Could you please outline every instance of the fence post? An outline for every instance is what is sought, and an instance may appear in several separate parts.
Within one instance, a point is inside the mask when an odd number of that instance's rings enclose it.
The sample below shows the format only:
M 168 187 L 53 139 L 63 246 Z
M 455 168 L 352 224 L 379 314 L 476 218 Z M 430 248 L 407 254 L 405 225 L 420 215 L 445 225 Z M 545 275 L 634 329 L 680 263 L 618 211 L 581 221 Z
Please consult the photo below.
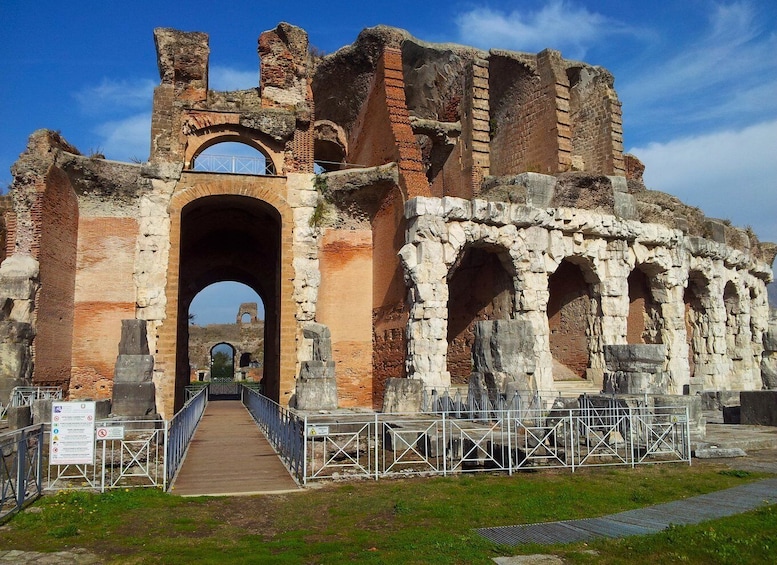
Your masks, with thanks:
M 511 411 L 508 409 L 506 417 L 506 425 L 508 437 L 508 475 L 512 477 L 513 471 L 513 461 L 512 440 L 511 442 L 512 436 L 511 424 L 512 422 Z
M 16 478 L 17 498 L 16 503 L 17 511 L 21 509 L 24 503 L 26 492 L 26 483 L 25 474 L 27 447 L 26 430 L 22 428 L 17 445 L 16 470 Z
M 446 439 L 446 423 L 445 412 L 442 415 L 442 433 L 443 455 L 443 475 L 447 477 L 447 460 L 449 451 Z
M 307 451 L 308 447 L 307 436 L 307 421 L 308 417 L 306 414 L 303 421 L 302 439 L 303 445 L 303 485 L 306 485 L 307 479 L 307 467 L 308 457 Z
M 575 468 L 575 446 L 577 442 L 577 432 L 572 409 L 568 409 L 569 427 L 570 431 L 571 453 L 571 470 L 574 474 Z
M 379 420 L 378 415 L 379 414 L 375 413 L 374 418 L 375 425 L 374 450 L 375 472 L 375 480 L 377 481 L 379 478 L 380 467 L 379 454 L 379 444 L 381 435 L 379 428 Z

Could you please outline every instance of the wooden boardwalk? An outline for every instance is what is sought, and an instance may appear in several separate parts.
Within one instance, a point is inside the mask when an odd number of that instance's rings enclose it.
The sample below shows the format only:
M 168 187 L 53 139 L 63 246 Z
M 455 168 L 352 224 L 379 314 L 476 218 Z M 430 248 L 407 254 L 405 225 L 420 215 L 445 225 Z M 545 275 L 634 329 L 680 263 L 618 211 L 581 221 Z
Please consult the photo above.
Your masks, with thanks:
M 288 492 L 301 490 L 295 482 L 246 409 L 240 401 L 211 401 L 208 405 L 193 438 L 181 468 L 173 484 L 171 493 L 183 496 L 214 495 L 239 495 Z

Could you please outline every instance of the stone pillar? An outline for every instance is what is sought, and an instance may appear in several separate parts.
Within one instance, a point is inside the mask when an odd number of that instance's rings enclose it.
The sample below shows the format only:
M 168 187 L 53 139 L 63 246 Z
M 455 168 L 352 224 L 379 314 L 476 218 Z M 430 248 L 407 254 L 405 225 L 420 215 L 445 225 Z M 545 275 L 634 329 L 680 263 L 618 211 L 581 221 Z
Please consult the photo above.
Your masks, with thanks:
M 669 381 L 667 391 L 671 394 L 683 394 L 685 386 L 690 387 L 690 372 L 688 360 L 688 349 L 686 335 L 684 295 L 684 288 L 678 272 L 671 271 L 657 275 L 655 279 L 657 286 L 653 291 L 653 298 L 659 304 L 661 315 L 661 342 L 665 345 L 668 358 L 667 369 Z
M 139 418 L 147 417 L 156 418 L 155 387 L 152 380 L 154 364 L 154 357 L 149 354 L 146 325 L 145 320 L 132 320 L 122 320 L 122 329 L 118 355 L 115 367 L 112 400 L 112 415 L 117 416 Z
M 409 378 L 421 379 L 427 386 L 446 387 L 450 385 L 450 374 L 447 370 L 448 283 L 447 278 L 449 268 L 461 247 L 448 247 L 447 252 L 443 241 L 448 242 L 448 230 L 443 217 L 443 203 L 439 198 L 416 197 L 405 203 L 405 216 L 408 221 L 405 246 L 399 252 L 405 271 L 406 279 L 410 286 L 408 297 L 410 309 L 407 331 L 408 349 L 406 359 L 406 373 Z
M 32 325 L 36 294 L 39 286 L 39 264 L 31 255 L 15 254 L 6 259 L 0 266 L 0 403 L 9 404 L 12 389 L 17 386 L 30 386 L 32 382 L 33 359 L 32 348 L 35 331 Z
M 763 388 L 770 390 L 777 390 L 777 308 L 771 311 L 776 315 L 769 320 L 768 329 L 763 338 L 763 347 L 764 349 L 760 365 Z
M 337 387 L 335 376 L 335 363 L 332 359 L 331 334 L 329 328 L 325 325 L 312 322 L 308 322 L 303 325 L 304 349 L 303 354 L 307 359 L 301 363 L 300 373 L 297 379 L 295 395 L 296 408 L 303 410 L 332 410 L 338 407 Z
M 604 380 L 604 392 L 614 394 L 666 394 L 668 387 L 668 376 L 664 370 L 666 358 L 666 347 L 662 344 L 631 344 L 627 345 L 604 345 L 604 353 L 607 369 Z

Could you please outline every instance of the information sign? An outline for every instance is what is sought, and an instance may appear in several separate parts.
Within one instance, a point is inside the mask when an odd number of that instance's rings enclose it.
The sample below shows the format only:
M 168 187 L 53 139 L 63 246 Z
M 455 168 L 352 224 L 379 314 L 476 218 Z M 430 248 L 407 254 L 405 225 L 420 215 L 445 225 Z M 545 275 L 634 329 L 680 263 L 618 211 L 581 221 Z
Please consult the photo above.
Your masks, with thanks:
M 96 436 L 97 440 L 120 440 L 124 439 L 124 426 L 109 426 L 107 427 L 96 427 Z
M 50 465 L 93 465 L 95 456 L 94 450 L 95 432 L 95 402 L 91 401 L 75 402 L 53 402 L 52 407 L 50 453 L 49 461 Z
M 325 436 L 329 434 L 329 426 L 325 425 L 309 425 L 307 431 L 308 437 Z

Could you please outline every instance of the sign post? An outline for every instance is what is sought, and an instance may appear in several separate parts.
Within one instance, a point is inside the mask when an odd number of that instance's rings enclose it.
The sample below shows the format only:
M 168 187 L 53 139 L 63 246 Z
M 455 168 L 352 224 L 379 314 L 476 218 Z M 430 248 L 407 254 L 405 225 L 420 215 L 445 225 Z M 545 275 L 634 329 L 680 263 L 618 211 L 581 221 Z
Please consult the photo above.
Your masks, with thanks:
M 95 459 L 94 445 L 95 441 L 95 401 L 77 401 L 75 402 L 53 402 L 52 407 L 52 428 L 50 442 L 50 465 L 94 465 Z

